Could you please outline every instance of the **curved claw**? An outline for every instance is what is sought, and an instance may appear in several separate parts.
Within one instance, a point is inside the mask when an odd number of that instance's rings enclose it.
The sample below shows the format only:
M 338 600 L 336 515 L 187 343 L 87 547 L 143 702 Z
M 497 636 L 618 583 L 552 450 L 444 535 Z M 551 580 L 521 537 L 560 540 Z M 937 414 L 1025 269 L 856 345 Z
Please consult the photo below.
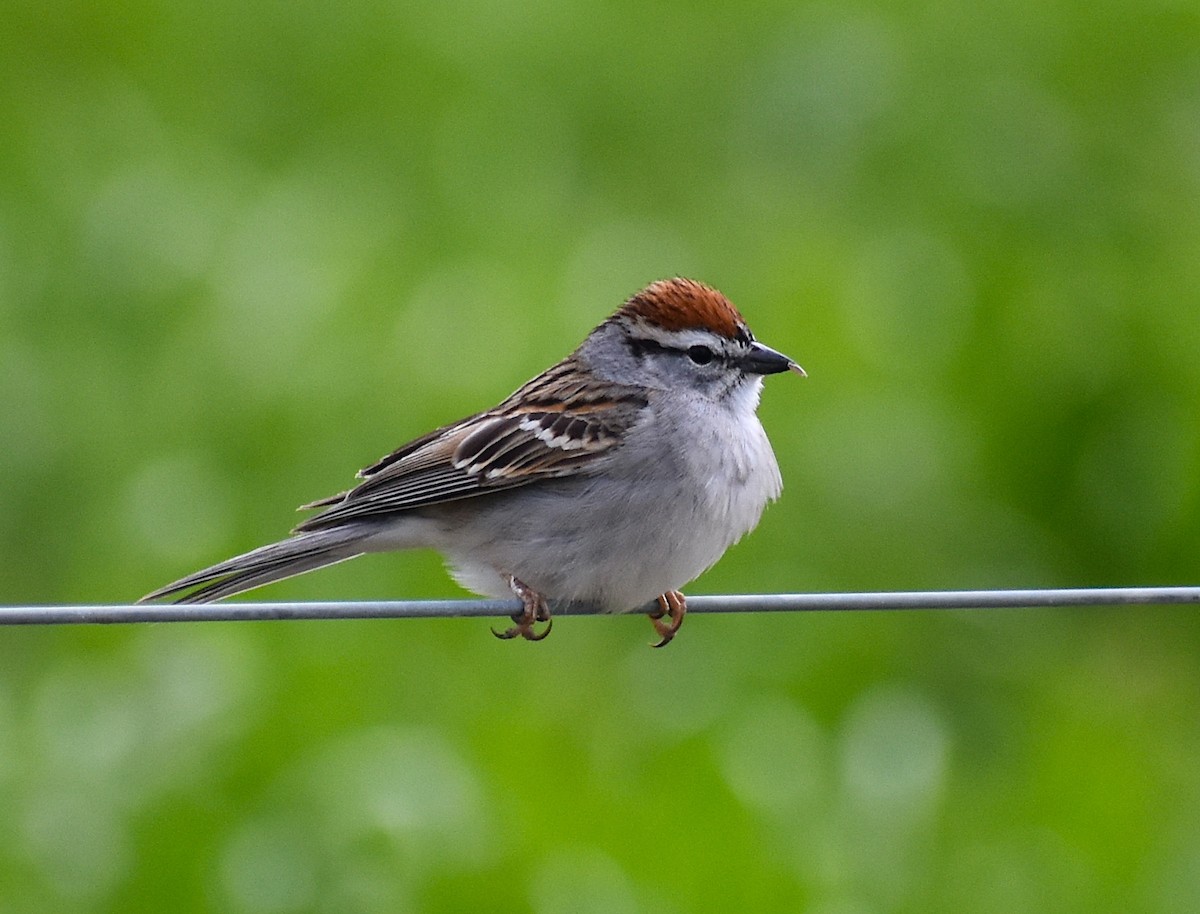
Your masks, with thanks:
M 491 629 L 493 635 L 502 640 L 509 640 L 519 636 L 527 641 L 542 641 L 552 630 L 553 622 L 545 598 L 511 575 L 505 575 L 511 590 L 522 600 L 523 610 L 511 615 L 514 625 L 502 632 Z M 539 633 L 535 631 L 534 626 L 536 622 L 547 622 L 545 629 Z
M 670 643 L 681 626 L 686 612 L 686 598 L 680 591 L 670 591 L 657 597 L 658 610 L 648 614 L 653 626 L 660 637 L 660 641 L 651 645 L 654 648 L 660 648 Z M 666 616 L 670 621 L 665 623 L 661 621 Z
M 501 632 L 493 628 L 489 628 L 493 635 L 502 640 L 509 640 L 519 636 L 525 640 L 534 642 L 542 640 L 548 636 L 553 626 L 553 619 L 549 618 L 545 620 L 547 624 L 544 630 L 539 633 L 534 630 L 532 621 L 527 623 L 519 613 L 514 619 L 517 624 Z
M 545 629 L 540 633 L 535 633 L 531 624 L 528 629 L 521 631 L 521 635 L 525 640 L 534 642 L 544 640 L 550 633 L 553 626 L 553 619 L 548 617 Z

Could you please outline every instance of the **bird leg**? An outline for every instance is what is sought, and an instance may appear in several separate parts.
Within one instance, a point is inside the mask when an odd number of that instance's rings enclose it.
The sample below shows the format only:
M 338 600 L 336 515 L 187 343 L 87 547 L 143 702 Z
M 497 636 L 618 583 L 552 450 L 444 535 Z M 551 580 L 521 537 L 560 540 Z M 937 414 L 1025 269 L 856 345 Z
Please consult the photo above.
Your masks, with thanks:
M 661 648 L 670 642 L 681 627 L 686 611 L 686 599 L 684 593 L 677 591 L 669 591 L 657 597 L 658 609 L 648 614 L 651 621 L 661 640 L 652 646 L 656 648 Z M 669 618 L 669 622 L 660 621 L 665 617 Z
M 504 574 L 504 578 L 515 595 L 522 601 L 523 609 L 512 615 L 514 625 L 503 632 L 498 632 L 493 627 L 492 632 L 497 638 L 507 640 L 519 636 L 528 641 L 540 641 L 548 635 L 553 627 L 548 605 L 544 597 L 510 574 Z M 540 633 L 535 632 L 534 627 L 535 622 L 547 622 L 546 628 Z

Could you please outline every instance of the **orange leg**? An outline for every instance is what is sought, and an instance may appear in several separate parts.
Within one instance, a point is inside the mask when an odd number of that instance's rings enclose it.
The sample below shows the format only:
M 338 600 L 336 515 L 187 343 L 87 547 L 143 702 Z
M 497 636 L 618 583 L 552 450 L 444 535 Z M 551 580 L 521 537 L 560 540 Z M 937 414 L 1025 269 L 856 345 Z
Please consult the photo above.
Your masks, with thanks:
M 503 632 L 498 632 L 493 627 L 492 632 L 497 638 L 507 640 L 519 636 L 528 641 L 540 641 L 550 633 L 553 624 L 545 598 L 511 575 L 504 575 L 507 583 L 517 597 L 522 601 L 523 609 L 511 617 L 515 624 Z M 535 622 L 547 622 L 546 628 L 538 634 L 534 629 Z
M 657 597 L 659 608 L 656 612 L 650 612 L 649 617 L 661 640 L 652 646 L 656 648 L 661 648 L 670 642 L 681 627 L 686 611 L 686 599 L 683 593 L 676 591 L 669 591 Z M 669 622 L 660 621 L 665 617 L 669 618 Z

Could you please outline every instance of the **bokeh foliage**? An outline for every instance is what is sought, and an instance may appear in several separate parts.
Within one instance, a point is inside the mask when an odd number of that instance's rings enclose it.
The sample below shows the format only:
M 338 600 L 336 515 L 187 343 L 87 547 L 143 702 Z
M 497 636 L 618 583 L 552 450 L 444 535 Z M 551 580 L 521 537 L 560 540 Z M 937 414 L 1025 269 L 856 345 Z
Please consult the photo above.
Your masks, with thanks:
M 419 432 L 492 403 L 566 351 L 627 294 L 661 275 L 694 275 L 727 291 L 763 339 L 804 363 L 810 379 L 770 378 L 762 411 L 786 477 L 784 500 L 693 592 L 1197 583 L 1200 526 L 1200 13 L 1192 2 L 814 3 L 277 3 L 85 2 L 51 5 L 9 0 L 0 42 L 0 603 L 126 601 L 179 574 L 282 535 L 294 505 L 345 487 L 353 470 Z M 1192 608 L 799 617 L 692 618 L 670 649 L 650 652 L 644 619 L 568 619 L 541 645 L 495 643 L 481 621 L 282 624 L 3 631 L 0 652 L 0 911 L 565 911 L 1182 912 L 1200 909 L 1200 625 Z M 261 593 L 279 599 L 457 595 L 434 556 L 364 558 Z

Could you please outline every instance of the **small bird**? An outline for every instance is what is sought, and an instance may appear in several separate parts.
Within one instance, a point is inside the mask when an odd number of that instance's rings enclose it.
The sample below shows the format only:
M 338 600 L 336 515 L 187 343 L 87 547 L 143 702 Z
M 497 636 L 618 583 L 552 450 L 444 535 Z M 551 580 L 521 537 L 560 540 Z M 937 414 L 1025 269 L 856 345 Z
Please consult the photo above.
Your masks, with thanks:
M 674 638 L 687 610 L 681 587 L 714 564 L 731 545 L 756 526 L 766 505 L 778 497 L 783 487 L 776 459 L 756 412 L 764 374 L 805 371 L 790 358 L 756 341 L 736 307 L 718 291 L 693 279 L 675 278 L 651 283 L 595 328 L 573 353 L 521 387 L 499 405 L 419 437 L 357 473 L 362 482 L 345 492 L 301 507 L 322 510 L 296 527 L 291 536 L 186 576 L 143 597 L 142 602 L 178 595 L 179 603 L 209 602 L 370 552 L 429 547 L 444 554 L 455 578 L 466 588 L 491 597 L 517 596 L 523 605 L 499 637 L 540 641 L 551 631 L 550 602 L 589 604 L 607 612 L 630 611 L 657 601 L 650 617 L 662 647 Z

